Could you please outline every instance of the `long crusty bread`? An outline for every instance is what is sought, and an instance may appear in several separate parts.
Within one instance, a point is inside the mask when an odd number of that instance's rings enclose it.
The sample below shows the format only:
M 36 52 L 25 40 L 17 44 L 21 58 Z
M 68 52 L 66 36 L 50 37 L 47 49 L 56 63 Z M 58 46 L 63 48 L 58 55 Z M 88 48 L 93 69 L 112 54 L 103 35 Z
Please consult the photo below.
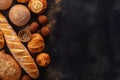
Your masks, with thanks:
M 3 33 L 8 47 L 11 53 L 14 57 L 16 60 L 20 65 L 26 72 L 26 74 L 27 72 L 29 76 L 32 76 L 30 77 L 34 79 L 38 78 L 39 74 L 39 71 L 36 64 L 35 63 L 33 59 L 30 55 L 28 51 L 25 47 L 21 42 L 17 36 L 15 32 L 6 19 L 2 14 L 1 12 L 0 14 L 0 29 Z

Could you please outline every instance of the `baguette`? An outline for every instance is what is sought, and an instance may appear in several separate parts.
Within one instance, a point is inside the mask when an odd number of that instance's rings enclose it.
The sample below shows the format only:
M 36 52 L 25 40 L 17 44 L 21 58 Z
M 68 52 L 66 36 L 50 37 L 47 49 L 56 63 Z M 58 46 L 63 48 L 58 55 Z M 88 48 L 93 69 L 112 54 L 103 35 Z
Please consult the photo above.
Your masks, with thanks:
M 1 12 L 0 15 L 0 29 L 3 33 L 6 41 L 6 43 L 11 53 L 16 60 L 20 65 L 26 72 L 31 78 L 35 79 L 39 77 L 39 71 L 36 64 L 35 63 L 33 59 L 30 55 L 28 51 L 25 47 L 21 42 L 17 36 L 17 35 L 6 19 L 2 14 Z

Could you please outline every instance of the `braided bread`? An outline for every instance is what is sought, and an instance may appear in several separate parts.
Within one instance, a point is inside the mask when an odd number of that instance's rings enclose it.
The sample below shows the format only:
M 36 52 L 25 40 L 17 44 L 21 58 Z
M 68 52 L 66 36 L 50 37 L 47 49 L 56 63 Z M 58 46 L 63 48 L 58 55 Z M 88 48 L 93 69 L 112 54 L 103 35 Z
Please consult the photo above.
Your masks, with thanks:
M 16 60 L 20 65 L 26 72 L 27 74 L 28 72 L 28 74 L 31 78 L 35 79 L 39 77 L 39 71 L 36 64 L 35 63 L 33 59 L 30 55 L 28 51 L 25 47 L 21 42 L 17 36 L 15 32 L 11 26 L 9 24 L 4 16 L 0 13 L 0 29 L 3 33 L 6 41 L 6 43 L 11 53 L 14 57 Z

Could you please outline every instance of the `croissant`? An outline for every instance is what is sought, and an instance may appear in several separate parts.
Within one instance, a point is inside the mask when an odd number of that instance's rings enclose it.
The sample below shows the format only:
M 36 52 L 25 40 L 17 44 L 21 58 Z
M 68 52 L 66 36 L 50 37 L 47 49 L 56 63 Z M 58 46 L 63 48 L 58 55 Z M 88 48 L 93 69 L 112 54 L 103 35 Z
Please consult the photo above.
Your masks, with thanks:
M 17 36 L 17 35 L 13 29 L 9 24 L 4 16 L 0 13 L 0 29 L 3 33 L 6 41 L 6 43 L 11 53 L 16 60 L 20 65 L 26 72 L 27 74 L 28 72 L 28 74 L 31 78 L 35 79 L 39 77 L 39 71 L 36 64 L 35 63 L 33 59 L 30 55 L 28 51 L 25 47 L 21 42 Z

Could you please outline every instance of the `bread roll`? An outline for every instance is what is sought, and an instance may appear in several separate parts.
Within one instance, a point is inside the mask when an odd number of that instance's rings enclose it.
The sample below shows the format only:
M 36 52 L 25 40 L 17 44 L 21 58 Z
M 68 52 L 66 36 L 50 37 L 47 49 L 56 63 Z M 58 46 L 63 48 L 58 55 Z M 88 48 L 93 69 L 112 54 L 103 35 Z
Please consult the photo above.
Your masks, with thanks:
M 32 32 L 36 32 L 39 26 L 39 24 L 38 23 L 34 21 L 34 23 L 33 21 L 29 27 L 29 30 Z
M 40 31 L 41 31 L 41 33 L 45 36 L 46 36 L 50 35 L 51 31 L 50 27 L 46 26 L 43 26 Z
M 19 4 L 14 5 L 10 10 L 9 13 L 9 17 L 12 23 L 16 25 L 17 26 L 22 26 L 28 23 L 28 22 L 30 18 L 30 13 L 26 6 Z
M 3 48 L 5 44 L 4 37 L 2 31 L 0 31 L 0 49 L 2 49 Z
M 0 80 L 19 80 L 21 76 L 21 69 L 17 62 L 13 59 L 13 57 L 7 54 L 4 54 L 6 53 L 2 50 L 1 52 L 0 50 Z
M 49 54 L 47 53 L 41 53 L 37 55 L 36 60 L 36 61 L 39 66 L 43 66 L 44 67 L 48 66 L 48 63 L 49 65 L 51 60 Z
M 48 20 L 47 16 L 43 15 L 39 15 L 38 18 L 38 22 L 43 25 L 45 25 L 48 21 Z
M 32 53 L 37 53 L 43 51 L 43 50 L 45 47 L 44 39 L 43 39 L 42 35 L 41 35 L 38 33 L 34 33 L 33 35 L 32 33 L 31 39 L 28 43 L 27 48 L 28 46 L 29 51 Z
M 28 6 L 28 7 L 33 13 L 40 14 L 44 12 L 46 10 L 47 6 L 47 1 L 45 0 L 30 0 Z
M 5 10 L 9 8 L 12 4 L 13 0 L 0 0 L 0 10 Z
M 7 46 L 9 49 L 11 53 L 16 60 L 19 64 L 24 70 L 31 78 L 35 79 L 39 77 L 39 71 L 36 64 L 35 63 L 34 59 L 32 58 L 28 51 L 25 47 L 21 42 L 17 36 L 17 35 L 13 29 L 9 24 L 4 16 L 0 13 L 0 30 L 3 32 Z

